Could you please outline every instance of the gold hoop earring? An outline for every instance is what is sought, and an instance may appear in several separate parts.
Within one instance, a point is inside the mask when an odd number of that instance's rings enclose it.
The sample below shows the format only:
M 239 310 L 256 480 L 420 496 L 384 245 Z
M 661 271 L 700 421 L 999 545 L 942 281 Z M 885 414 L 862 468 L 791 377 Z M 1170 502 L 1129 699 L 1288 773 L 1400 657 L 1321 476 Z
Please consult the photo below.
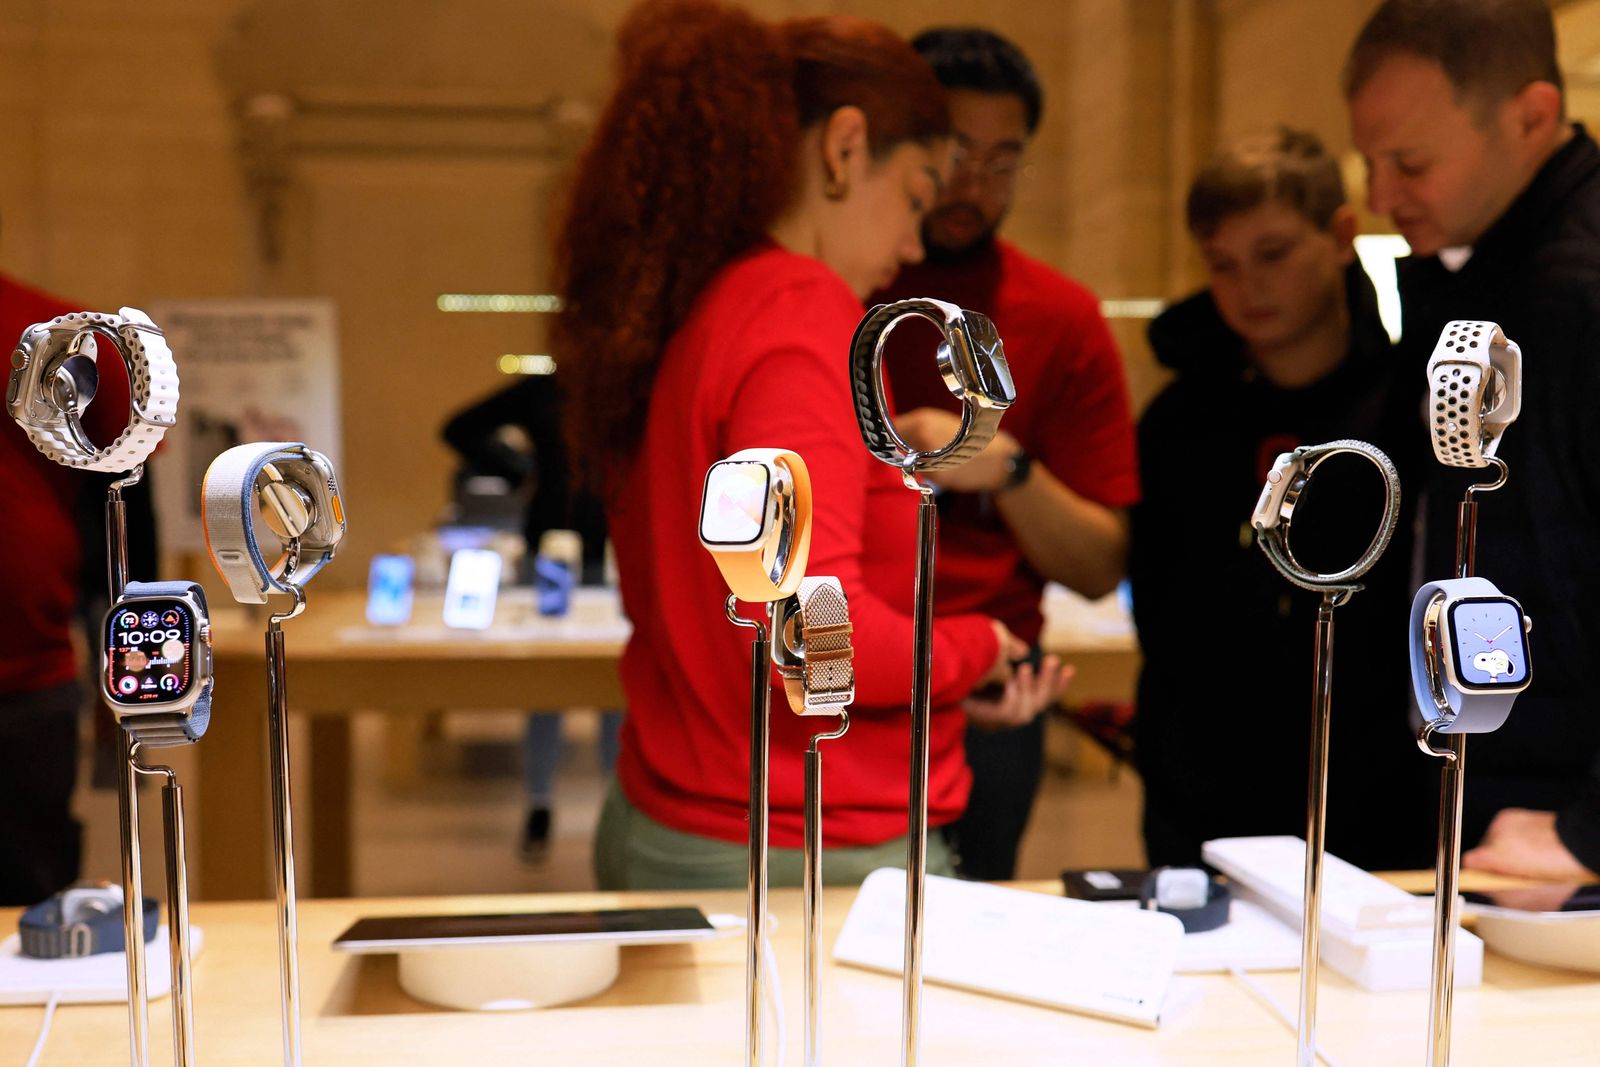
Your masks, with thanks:
M 831 174 L 824 185 L 824 193 L 827 198 L 833 200 L 841 200 L 846 197 L 848 190 L 848 185 Z

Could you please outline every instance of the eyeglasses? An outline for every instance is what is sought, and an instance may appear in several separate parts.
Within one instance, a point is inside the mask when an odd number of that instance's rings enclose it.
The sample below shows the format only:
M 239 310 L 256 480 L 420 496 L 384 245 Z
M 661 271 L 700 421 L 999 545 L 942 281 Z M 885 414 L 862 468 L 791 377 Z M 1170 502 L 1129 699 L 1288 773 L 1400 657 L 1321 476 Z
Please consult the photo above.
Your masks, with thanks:
M 1023 169 L 1023 152 L 1014 148 L 997 148 L 979 155 L 957 142 L 952 148 L 951 157 L 953 178 L 965 174 L 986 185 L 1000 185 L 1012 182 Z

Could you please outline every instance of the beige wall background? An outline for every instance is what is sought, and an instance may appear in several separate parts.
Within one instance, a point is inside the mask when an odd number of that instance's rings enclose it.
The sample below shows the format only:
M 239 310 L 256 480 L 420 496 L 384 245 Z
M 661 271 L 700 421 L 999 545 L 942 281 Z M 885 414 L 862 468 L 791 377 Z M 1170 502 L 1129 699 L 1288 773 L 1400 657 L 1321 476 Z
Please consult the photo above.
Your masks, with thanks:
M 0 26 L 0 269 L 97 309 L 175 298 L 269 295 L 331 295 L 340 305 L 346 494 L 353 514 L 349 565 L 335 569 L 343 582 L 363 581 L 365 558 L 431 526 L 443 506 L 452 460 L 436 431 L 450 411 L 510 381 L 496 369 L 499 354 L 542 351 L 544 324 L 538 315 L 442 315 L 433 304 L 438 292 L 542 292 L 551 204 L 607 88 L 611 34 L 624 0 L 394 0 L 386 5 L 339 0 L 8 0 Z M 855 0 L 752 0 L 768 16 L 847 11 L 878 19 L 907 34 L 937 23 L 987 24 L 1022 43 L 1045 79 L 1046 112 L 1007 232 L 1020 244 L 1086 282 L 1105 298 L 1172 298 L 1198 285 L 1201 277 L 1178 211 L 1189 175 L 1222 139 L 1287 121 L 1319 133 L 1336 152 L 1349 150 L 1337 75 L 1346 49 L 1375 0 Z M 1574 114 L 1600 114 L 1600 0 L 1556 5 Z M 1136 400 L 1142 404 L 1162 382 L 1143 344 L 1143 322 L 1116 320 Z

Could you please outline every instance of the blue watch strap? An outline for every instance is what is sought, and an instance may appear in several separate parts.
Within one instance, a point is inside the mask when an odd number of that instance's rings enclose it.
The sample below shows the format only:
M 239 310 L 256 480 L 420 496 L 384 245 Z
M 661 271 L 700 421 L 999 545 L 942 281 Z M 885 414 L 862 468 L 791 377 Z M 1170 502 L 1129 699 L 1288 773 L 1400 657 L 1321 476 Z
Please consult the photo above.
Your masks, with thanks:
M 1410 618 L 1410 658 L 1414 702 L 1424 722 L 1440 721 L 1439 733 L 1484 733 L 1496 731 L 1506 720 L 1518 694 L 1514 692 L 1476 692 L 1463 690 L 1446 681 L 1443 662 L 1438 665 L 1442 694 L 1451 710 L 1447 713 L 1439 707 L 1430 679 L 1425 642 L 1425 619 L 1429 606 L 1439 600 L 1466 597 L 1504 597 L 1503 593 L 1489 580 L 1481 577 L 1467 577 L 1426 583 L 1415 593 Z M 1442 633 L 1448 621 L 1441 617 L 1439 626 Z
M 122 720 L 123 725 L 141 745 L 148 747 L 166 747 L 194 742 L 204 735 L 209 724 L 214 678 L 207 676 L 196 700 L 185 713 L 133 715 Z M 208 623 L 209 613 L 203 587 L 192 581 L 169 581 L 165 582 L 128 582 L 123 590 L 126 596 L 163 597 L 180 598 L 189 594 L 196 599 Z M 198 646 L 200 638 L 197 630 L 194 640 Z
M 79 958 L 103 953 L 122 952 L 125 948 L 122 907 L 68 925 L 62 913 L 65 895 L 64 891 L 27 909 L 20 918 L 18 929 L 21 954 L 34 959 Z M 146 943 L 154 941 L 159 921 L 159 906 L 155 899 L 146 896 L 143 900 L 143 926 Z

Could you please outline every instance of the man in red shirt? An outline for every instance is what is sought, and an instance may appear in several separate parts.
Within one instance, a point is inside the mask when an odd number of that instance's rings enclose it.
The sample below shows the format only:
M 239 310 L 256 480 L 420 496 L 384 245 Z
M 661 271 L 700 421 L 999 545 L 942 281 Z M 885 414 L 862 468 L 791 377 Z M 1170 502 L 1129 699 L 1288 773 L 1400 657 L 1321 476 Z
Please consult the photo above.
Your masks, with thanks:
M 42 456 L 8 413 L 0 418 L 0 614 L 0 906 L 31 905 L 78 879 L 81 831 L 69 808 L 76 777 L 78 716 L 84 695 L 72 634 L 74 618 L 87 618 L 91 645 L 107 592 L 99 505 L 106 478 L 62 467 Z M 78 309 L 0 273 L 0 350 L 9 354 L 26 327 Z M 94 441 L 109 441 L 119 432 L 128 407 L 128 384 L 120 360 L 101 358 L 98 393 L 85 412 L 86 429 Z M 148 498 L 128 501 L 139 561 L 152 557 Z
M 1122 362 L 1092 292 L 995 236 L 1010 203 L 1028 140 L 1039 125 L 1041 91 L 1029 62 L 1011 42 L 982 29 L 933 29 L 912 41 L 948 91 L 957 155 L 953 178 L 922 227 L 927 260 L 904 269 L 882 298 L 923 296 L 944 299 L 991 316 L 1003 339 L 1019 396 L 990 447 L 966 466 L 934 477 L 941 487 L 936 612 L 981 613 L 999 618 L 1020 638 L 1036 645 L 1043 625 L 1040 603 L 1045 582 L 1054 580 L 1092 599 L 1111 592 L 1123 576 L 1127 537 L 1124 510 L 1138 498 L 1137 465 Z M 969 696 L 967 754 L 974 778 L 967 811 L 951 830 L 962 875 L 983 879 L 1009 879 L 1041 774 L 1043 748 L 1042 708 L 1051 704 L 1066 680 L 1063 670 L 1048 656 L 1036 672 L 1024 666 L 1001 696 Z M 890 346 L 888 368 L 902 431 L 914 445 L 933 448 L 953 435 L 956 406 L 921 344 Z

